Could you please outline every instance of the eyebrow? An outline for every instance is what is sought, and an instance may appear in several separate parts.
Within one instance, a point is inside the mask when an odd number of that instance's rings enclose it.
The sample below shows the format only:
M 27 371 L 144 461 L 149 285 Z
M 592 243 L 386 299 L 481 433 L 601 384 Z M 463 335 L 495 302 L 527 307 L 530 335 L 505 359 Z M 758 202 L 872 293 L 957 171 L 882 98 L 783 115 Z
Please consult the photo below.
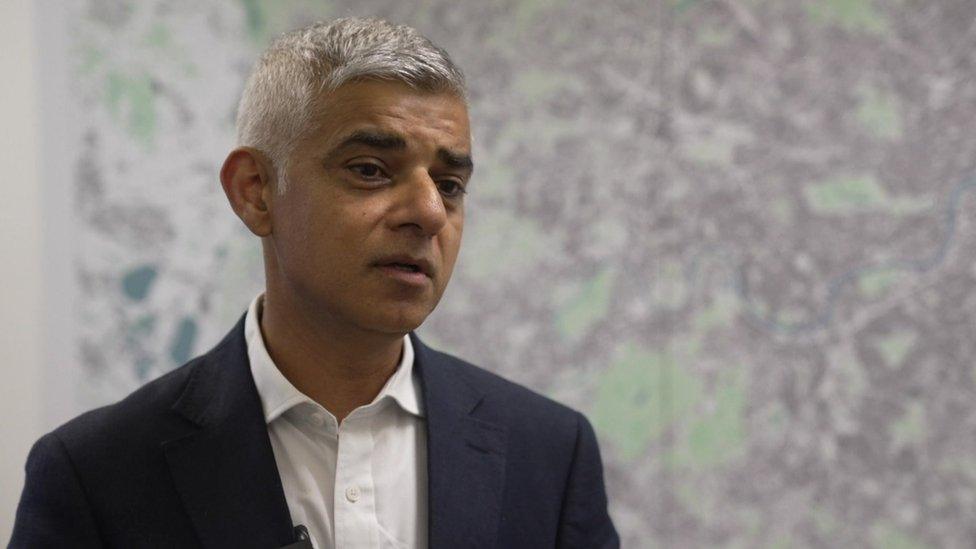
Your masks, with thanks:
M 407 148 L 407 144 L 405 140 L 402 136 L 396 134 L 364 130 L 360 130 L 354 132 L 340 143 L 334 150 L 338 150 L 356 145 L 364 145 L 372 148 L 388 150 L 403 150 Z
M 471 156 L 467 154 L 454 152 L 443 148 L 439 148 L 437 154 L 441 161 L 451 168 L 464 170 L 472 173 L 474 165 Z
M 382 132 L 371 130 L 359 130 L 352 133 L 333 149 L 332 155 L 346 148 L 358 145 L 382 150 L 401 151 L 407 149 L 407 142 L 401 135 L 394 133 Z M 448 167 L 465 171 L 472 172 L 474 167 L 472 158 L 469 154 L 453 151 L 442 147 L 437 150 L 437 157 Z

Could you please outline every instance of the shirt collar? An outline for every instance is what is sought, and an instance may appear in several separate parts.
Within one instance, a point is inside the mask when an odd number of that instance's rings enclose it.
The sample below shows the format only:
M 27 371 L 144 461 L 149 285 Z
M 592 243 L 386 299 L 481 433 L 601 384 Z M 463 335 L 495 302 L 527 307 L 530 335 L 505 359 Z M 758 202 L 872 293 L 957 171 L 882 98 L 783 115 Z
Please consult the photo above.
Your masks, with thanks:
M 265 421 L 269 424 L 291 408 L 306 402 L 320 406 L 296 388 L 279 370 L 271 358 L 265 345 L 259 323 L 263 301 L 263 294 L 258 296 L 252 301 L 246 314 L 244 330 L 251 371 L 262 405 Z M 420 390 L 420 381 L 413 368 L 415 353 L 409 336 L 404 336 L 401 358 L 397 368 L 371 403 L 361 408 L 377 408 L 379 403 L 386 399 L 392 399 L 405 411 L 417 417 L 424 417 L 424 411 L 419 398 Z

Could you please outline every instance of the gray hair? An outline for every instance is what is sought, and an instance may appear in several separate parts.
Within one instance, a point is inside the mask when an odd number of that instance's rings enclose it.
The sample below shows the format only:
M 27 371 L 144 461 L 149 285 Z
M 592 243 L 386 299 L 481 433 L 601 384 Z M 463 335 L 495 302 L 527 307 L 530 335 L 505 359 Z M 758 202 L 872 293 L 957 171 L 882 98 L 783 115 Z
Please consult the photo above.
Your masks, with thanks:
M 399 81 L 417 90 L 452 93 L 464 100 L 466 95 L 464 77 L 447 53 L 413 28 L 370 18 L 344 18 L 328 22 L 322 22 L 281 35 L 268 48 L 257 62 L 248 79 L 238 108 L 237 121 L 238 145 L 255 147 L 269 156 L 275 169 L 278 192 L 284 192 L 286 185 L 286 162 L 296 142 L 312 129 L 313 105 L 319 96 L 353 80 L 372 79 Z

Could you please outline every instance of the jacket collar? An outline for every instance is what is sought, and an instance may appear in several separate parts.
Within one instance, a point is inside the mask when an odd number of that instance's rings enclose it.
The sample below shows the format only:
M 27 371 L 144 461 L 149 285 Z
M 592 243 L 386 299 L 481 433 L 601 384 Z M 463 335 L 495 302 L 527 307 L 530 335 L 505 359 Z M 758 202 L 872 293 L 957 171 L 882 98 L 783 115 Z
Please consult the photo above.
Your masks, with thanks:
M 505 427 L 477 418 L 476 413 L 486 394 L 466 379 L 462 370 L 470 367 L 453 358 L 428 348 L 411 332 L 415 353 L 415 367 L 419 369 L 423 395 L 427 407 L 428 451 L 428 535 L 430 548 L 469 547 L 493 547 L 501 514 L 502 492 L 504 486 L 507 432 Z
M 242 319 L 217 347 L 201 358 L 173 410 L 193 423 L 196 427 L 184 436 L 164 443 L 163 448 L 178 491 L 203 545 L 207 547 L 278 547 L 293 542 L 293 529 L 257 392 L 248 365 Z
M 185 434 L 162 444 L 177 489 L 204 546 L 254 546 L 277 547 L 293 542 L 292 524 L 267 429 L 263 409 L 249 368 L 243 317 L 219 345 L 199 360 L 173 410 L 193 424 Z M 427 419 L 428 503 L 428 537 L 430 549 L 457 547 L 493 547 L 500 516 L 505 467 L 506 429 L 474 416 L 485 394 L 465 378 L 459 368 L 468 368 L 452 358 L 431 349 L 410 333 Z

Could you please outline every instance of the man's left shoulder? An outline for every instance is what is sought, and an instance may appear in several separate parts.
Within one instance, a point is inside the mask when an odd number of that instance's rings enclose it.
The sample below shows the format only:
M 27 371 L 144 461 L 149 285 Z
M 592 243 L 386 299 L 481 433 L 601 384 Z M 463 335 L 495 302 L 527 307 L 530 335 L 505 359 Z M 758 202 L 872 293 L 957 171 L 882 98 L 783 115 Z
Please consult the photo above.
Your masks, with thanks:
M 570 407 L 518 383 L 458 357 L 429 349 L 451 370 L 454 375 L 483 396 L 471 413 L 474 417 L 503 426 L 511 432 L 531 437 L 575 439 L 581 429 L 591 431 L 590 426 L 584 415 Z

